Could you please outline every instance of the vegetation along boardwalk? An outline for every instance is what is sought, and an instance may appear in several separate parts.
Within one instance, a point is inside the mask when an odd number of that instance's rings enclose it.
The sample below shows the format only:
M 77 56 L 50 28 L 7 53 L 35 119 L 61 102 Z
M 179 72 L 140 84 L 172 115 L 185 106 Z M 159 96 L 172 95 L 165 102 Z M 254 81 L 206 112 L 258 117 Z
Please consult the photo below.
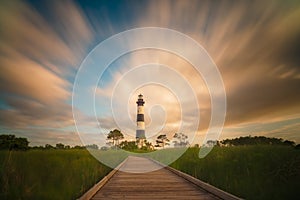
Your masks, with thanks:
M 192 199 L 238 199 L 238 198 L 211 186 L 209 190 L 201 188 L 197 181 L 189 180 L 192 177 L 184 177 L 182 173 L 175 173 L 167 167 L 155 171 L 143 173 L 129 173 L 132 172 L 142 172 L 141 169 L 147 169 L 151 168 L 156 169 L 161 166 L 157 163 L 145 158 L 130 156 L 122 165 L 120 169 L 111 176 L 99 187 L 95 187 L 89 191 L 90 195 L 85 195 L 80 199 L 90 199 L 94 200 L 111 199 Z M 90 191 L 95 190 L 97 191 Z

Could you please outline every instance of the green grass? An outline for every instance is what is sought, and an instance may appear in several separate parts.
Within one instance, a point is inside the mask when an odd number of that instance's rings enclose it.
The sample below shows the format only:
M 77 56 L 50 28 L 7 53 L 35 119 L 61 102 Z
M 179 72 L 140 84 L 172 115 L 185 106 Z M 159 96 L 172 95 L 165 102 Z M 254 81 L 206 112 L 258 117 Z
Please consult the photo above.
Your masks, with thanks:
M 295 199 L 300 196 L 300 151 L 291 147 L 279 146 L 239 146 L 235 147 L 216 147 L 203 159 L 198 158 L 199 148 L 190 148 L 176 161 L 171 164 L 171 166 L 198 178 L 215 186 L 243 198 L 250 199 Z M 92 186 L 108 173 L 112 169 L 100 163 L 86 150 L 31 150 L 27 151 L 0 151 L 0 199 L 75 199 L 79 197 Z M 135 153 L 129 153 L 121 151 L 95 151 L 93 155 L 99 156 L 113 166 L 117 166 L 123 159 L 129 155 L 135 155 Z M 178 149 L 165 149 L 140 156 L 149 156 L 162 162 L 167 163 L 175 159 L 176 155 L 180 154 L 182 150 Z
M 296 150 L 295 148 L 282 146 L 255 146 L 216 147 L 204 158 L 200 160 L 198 157 L 199 148 L 191 148 L 178 160 L 171 164 L 172 167 L 187 173 L 208 183 L 245 199 L 297 199 L 300 195 L 300 150 Z
M 162 149 L 152 152 L 145 154 L 144 157 L 148 157 L 157 161 L 163 164 L 168 165 L 172 163 L 178 159 L 186 150 L 188 148 L 168 148 L 166 149 Z
M 82 195 L 86 191 L 108 173 L 112 169 L 100 163 L 85 150 L 31 150 L 29 151 L 0 151 L 0 199 L 75 199 Z

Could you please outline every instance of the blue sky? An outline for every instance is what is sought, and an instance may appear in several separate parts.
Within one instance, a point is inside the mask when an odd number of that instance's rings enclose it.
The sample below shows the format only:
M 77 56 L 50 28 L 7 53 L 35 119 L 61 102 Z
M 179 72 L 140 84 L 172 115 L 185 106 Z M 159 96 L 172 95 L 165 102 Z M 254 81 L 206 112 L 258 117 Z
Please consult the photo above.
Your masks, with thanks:
M 223 79 L 227 100 L 227 110 L 224 128 L 219 139 L 249 135 L 264 135 L 270 137 L 279 137 L 300 143 L 300 91 L 300 62 L 299 58 L 300 46 L 299 40 L 300 30 L 300 4 L 296 1 L 238 1 L 101 1 L 45 1 L 2 1 L 0 8 L 0 85 L 1 90 L 0 109 L 0 133 L 27 137 L 32 145 L 55 144 L 59 142 L 72 145 L 81 143 L 79 135 L 86 139 L 85 143 L 96 143 L 103 146 L 105 134 L 114 128 L 120 128 L 129 139 L 134 137 L 136 104 L 136 95 L 141 92 L 145 95 L 146 103 L 145 107 L 147 130 L 153 139 L 155 134 L 165 133 L 170 136 L 177 131 L 190 132 L 190 128 L 180 129 L 180 124 L 191 122 L 192 126 L 197 126 L 195 144 L 203 141 L 211 116 L 211 103 L 209 94 L 203 77 L 196 73 L 191 65 L 183 59 L 168 52 L 148 49 L 131 52 L 116 59 L 106 70 L 102 77 L 94 77 L 102 63 L 101 59 L 86 59 L 89 54 L 99 43 L 116 34 L 133 28 L 154 27 L 173 29 L 189 36 L 203 47 L 216 64 Z M 72 92 L 76 75 L 85 58 L 93 70 L 87 71 L 87 77 L 81 85 L 86 90 L 78 95 L 86 98 L 72 109 Z M 189 83 L 196 96 L 198 104 L 190 103 L 193 98 L 187 98 L 184 93 L 173 94 L 170 88 L 182 88 L 183 82 L 177 78 L 176 72 Z M 152 84 L 137 86 L 138 81 L 151 79 L 150 75 L 154 75 L 156 80 L 164 80 L 167 76 L 171 86 Z M 81 132 L 78 136 L 73 117 L 74 112 L 80 117 Z M 94 85 L 94 90 L 84 83 L 93 79 L 100 79 L 99 85 Z M 192 114 L 187 121 L 180 118 L 182 111 Z M 152 37 L 158 42 L 163 44 L 163 38 Z M 117 46 L 109 48 L 106 53 L 112 53 Z M 89 104 L 95 100 L 95 110 Z M 201 114 L 194 117 L 195 110 Z M 186 86 L 180 91 L 187 92 Z M 200 125 L 196 122 L 200 116 Z M 133 42 L 137 42 L 142 38 L 138 38 Z M 99 124 L 93 122 L 96 118 Z

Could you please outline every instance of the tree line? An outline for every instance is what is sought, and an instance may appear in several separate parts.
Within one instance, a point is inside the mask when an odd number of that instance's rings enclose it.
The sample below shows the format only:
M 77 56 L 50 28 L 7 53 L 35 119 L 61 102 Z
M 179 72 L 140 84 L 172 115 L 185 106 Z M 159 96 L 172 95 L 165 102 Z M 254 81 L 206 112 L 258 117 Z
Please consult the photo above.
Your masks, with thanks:
M 78 145 L 74 146 L 66 145 L 62 143 L 57 143 L 56 145 L 46 144 L 43 146 L 36 146 L 30 147 L 27 138 L 19 137 L 14 136 L 16 135 L 0 135 L 0 150 L 17 150 L 40 149 L 95 149 L 95 150 L 99 149 L 98 145 L 94 144 L 83 146 Z M 102 150 L 106 150 L 110 148 L 114 148 L 117 147 L 129 151 L 134 151 L 138 149 L 138 145 L 137 145 L 136 141 L 131 141 L 123 140 L 124 136 L 122 132 L 118 129 L 114 129 L 108 133 L 107 138 L 107 146 L 100 147 Z M 151 145 L 153 144 L 145 139 L 144 144 L 140 149 L 147 151 L 154 150 L 154 147 L 159 148 L 164 148 L 170 144 L 170 140 L 166 134 L 161 134 L 156 138 L 155 145 Z M 189 144 L 187 140 L 188 136 L 182 133 L 176 133 L 173 137 L 173 142 L 175 147 L 179 147 L 186 146 Z
M 27 138 L 19 137 L 15 137 L 17 136 L 11 134 L 9 135 L 0 135 L 0 150 L 19 150 L 38 149 L 99 149 L 98 145 L 94 144 L 83 146 L 77 145 L 75 146 L 65 145 L 61 143 L 57 143 L 55 146 L 48 144 L 43 145 L 45 146 L 36 146 L 30 147 Z
M 110 147 L 118 147 L 125 150 L 131 151 L 135 151 L 138 147 L 136 141 L 126 141 L 128 140 L 122 141 L 124 137 L 123 133 L 119 130 L 118 129 L 114 129 L 108 133 L 107 138 L 108 141 L 107 144 Z M 170 145 L 170 140 L 167 136 L 166 134 L 162 134 L 156 137 L 155 145 L 154 145 L 150 142 L 146 140 L 144 142 L 144 146 L 140 149 L 147 150 L 152 150 L 155 148 L 153 147 L 162 148 L 166 148 L 164 147 Z M 174 144 L 175 147 L 179 147 L 188 146 L 189 144 L 188 140 L 188 136 L 182 133 L 175 133 L 172 140 Z
M 36 146 L 30 147 L 27 138 L 19 137 L 14 136 L 16 135 L 0 135 L 0 150 L 17 150 L 40 149 L 92 149 L 97 150 L 99 149 L 98 145 L 94 144 L 87 145 L 83 146 L 77 145 L 75 146 L 65 145 L 61 143 L 57 143 L 55 146 L 48 144 L 43 145 L 45 146 Z M 294 141 L 286 140 L 279 138 L 273 138 L 262 136 L 247 136 L 243 137 L 229 139 L 225 139 L 220 141 L 214 140 L 208 140 L 203 146 L 231 146 L 254 145 L 278 145 L 291 146 L 300 149 L 300 144 L 296 145 Z M 100 148 L 102 150 L 106 150 L 110 148 L 114 148 L 118 147 L 127 151 L 136 151 L 138 148 L 136 141 L 131 141 L 123 140 L 124 136 L 122 132 L 118 129 L 114 129 L 108 133 L 107 138 L 107 145 Z M 152 145 L 152 143 L 146 140 L 144 142 L 144 146 L 140 149 L 147 151 L 154 150 L 154 147 L 159 148 L 164 148 L 170 144 L 170 140 L 166 134 L 162 134 L 156 137 L 155 145 Z M 175 147 L 184 147 L 189 146 L 188 136 L 182 133 L 175 133 L 172 138 L 172 141 Z M 194 146 L 199 147 L 199 145 L 197 144 Z
M 225 139 L 220 141 L 216 140 L 209 140 L 201 146 L 231 146 L 252 145 L 279 145 L 290 146 L 300 148 L 300 144 L 296 145 L 294 141 L 286 140 L 279 138 L 273 138 L 262 136 L 246 136 L 230 139 Z M 175 133 L 171 139 L 169 139 L 166 134 L 162 134 L 157 136 L 154 147 L 160 148 L 164 148 L 170 145 L 170 141 L 172 140 L 174 147 L 185 147 L 190 145 L 188 141 L 188 136 L 183 133 Z M 115 129 L 108 134 L 107 139 L 112 141 L 108 143 L 113 146 L 116 146 L 129 151 L 134 150 L 138 148 L 136 142 L 132 141 L 128 142 L 127 140 L 120 142 L 124 137 L 120 130 Z M 146 141 L 146 149 L 150 149 L 148 148 L 154 145 Z M 197 144 L 194 146 L 199 147 L 199 145 Z
M 14 136 L 16 135 L 0 135 L 0 150 L 27 150 L 29 147 L 29 143 L 27 139 L 28 138 L 16 137 Z
M 98 145 L 94 144 L 82 146 L 78 145 L 73 146 L 67 145 L 62 144 L 64 143 L 58 143 L 54 146 L 50 145 L 51 144 L 47 144 L 44 146 L 35 146 L 30 148 L 35 149 L 97 149 L 95 150 L 99 149 Z
M 233 146 L 252 145 L 279 145 L 290 146 L 299 148 L 300 147 L 299 143 L 297 146 L 296 143 L 294 141 L 286 140 L 285 140 L 281 138 L 277 138 L 271 137 L 273 138 L 262 136 L 253 136 L 249 135 L 249 136 L 240 137 L 231 139 L 225 139 L 221 141 L 216 141 L 208 140 L 206 144 L 208 146 L 216 145 L 219 146 Z
M 282 145 L 291 146 L 295 146 L 295 142 L 293 141 L 285 140 L 281 138 L 271 138 L 263 136 L 244 136 L 246 137 L 242 137 L 231 139 L 226 139 L 221 141 L 221 144 L 226 145 L 232 146 L 247 145 Z

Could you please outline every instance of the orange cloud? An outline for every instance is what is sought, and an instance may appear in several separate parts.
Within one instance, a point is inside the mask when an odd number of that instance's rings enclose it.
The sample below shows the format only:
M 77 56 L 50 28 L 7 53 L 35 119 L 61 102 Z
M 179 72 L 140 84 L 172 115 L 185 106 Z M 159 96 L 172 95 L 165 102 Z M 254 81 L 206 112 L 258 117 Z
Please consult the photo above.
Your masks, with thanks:
M 191 1 L 187 2 L 183 1 L 152 1 L 145 13 L 146 18 L 141 18 L 139 24 L 145 26 L 155 26 L 172 28 L 192 36 L 199 44 L 203 45 L 208 52 L 216 62 L 223 77 L 226 90 L 228 103 L 227 111 L 227 125 L 246 123 L 250 121 L 268 120 L 280 117 L 284 119 L 300 112 L 300 105 L 299 107 L 300 96 L 298 90 L 300 86 L 299 77 L 299 48 L 300 46 L 298 37 L 300 33 L 299 23 L 300 15 L 300 8 L 299 4 L 288 4 L 284 9 L 281 1 L 270 2 L 252 1 L 251 3 L 245 2 L 221 2 L 217 3 L 212 1 Z M 186 74 L 189 80 L 193 80 L 193 72 L 191 68 L 185 68 L 182 73 Z M 176 66 L 175 60 L 172 66 Z
M 71 106 L 66 101 L 70 101 L 71 91 L 71 84 L 66 78 L 79 64 L 84 57 L 87 46 L 93 38 L 93 32 L 88 23 L 83 13 L 76 5 L 69 1 L 61 2 L 61 5 L 57 2 L 49 7 L 57 18 L 58 25 L 51 24 L 33 8 L 21 1 L 10 2 L 6 1 L 1 3 L 0 10 L 0 23 L 1 27 L 0 38 L 0 70 L 1 68 L 0 81 L 1 97 L 8 108 L 1 110 L 1 124 L 5 126 L 19 128 L 33 126 L 64 127 L 73 123 Z M 64 9 L 68 10 L 67 14 Z

